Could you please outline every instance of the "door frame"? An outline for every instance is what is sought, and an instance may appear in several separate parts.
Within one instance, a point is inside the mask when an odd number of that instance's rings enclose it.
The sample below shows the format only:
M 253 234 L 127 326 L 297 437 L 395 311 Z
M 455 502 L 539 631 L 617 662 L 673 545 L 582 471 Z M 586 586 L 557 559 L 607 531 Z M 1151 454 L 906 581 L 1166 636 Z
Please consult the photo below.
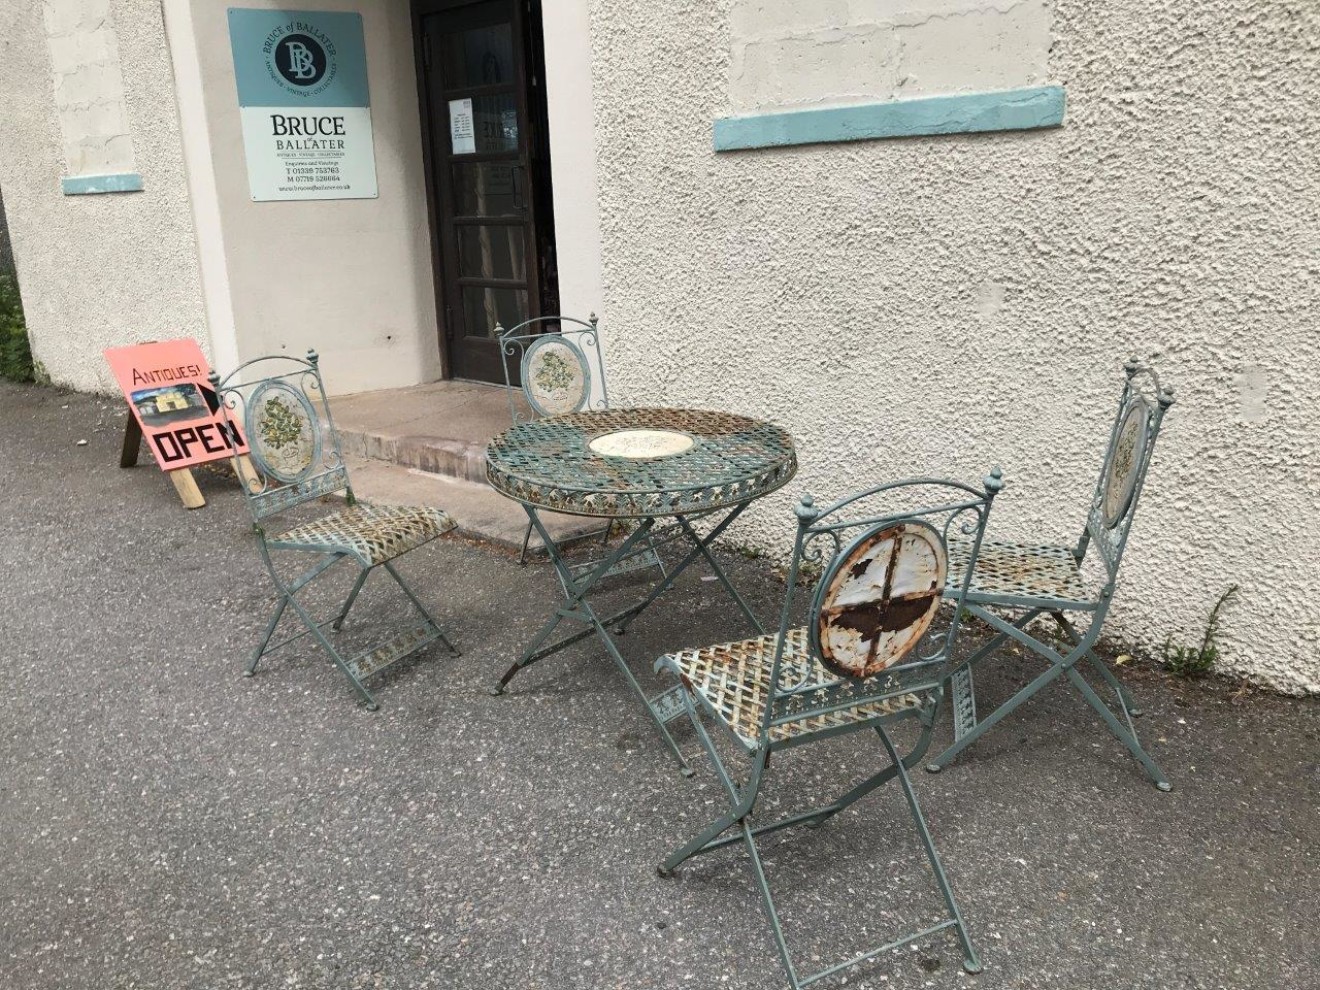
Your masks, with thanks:
M 433 291 L 436 304 L 437 334 L 442 378 L 452 380 L 456 377 L 452 350 L 456 328 L 451 314 L 462 308 L 462 298 L 453 298 L 446 271 L 445 242 L 446 234 L 445 211 L 440 201 L 442 191 L 437 180 L 438 151 L 436 141 L 447 142 L 447 135 L 436 135 L 428 73 L 441 71 L 438 63 L 428 68 L 423 18 L 478 5 L 484 0 L 411 0 L 411 17 L 420 124 Z M 520 80 L 516 95 L 522 123 L 527 131 L 527 165 L 523 178 L 534 230 L 546 219 L 539 214 L 548 212 L 550 228 L 553 232 L 552 205 L 540 203 L 540 184 L 532 174 L 537 160 L 537 141 L 543 144 L 543 154 L 548 156 L 549 140 L 546 115 L 531 104 L 526 72 L 540 72 L 539 86 L 545 100 L 544 51 L 539 66 L 529 62 L 530 45 L 543 42 L 543 31 L 533 31 L 530 0 L 512 0 L 514 29 Z M 545 289 L 542 283 L 542 251 L 536 237 L 528 236 L 527 245 L 528 319 L 551 314 L 541 313 Z M 547 189 L 551 181 L 548 166 L 544 180 Z

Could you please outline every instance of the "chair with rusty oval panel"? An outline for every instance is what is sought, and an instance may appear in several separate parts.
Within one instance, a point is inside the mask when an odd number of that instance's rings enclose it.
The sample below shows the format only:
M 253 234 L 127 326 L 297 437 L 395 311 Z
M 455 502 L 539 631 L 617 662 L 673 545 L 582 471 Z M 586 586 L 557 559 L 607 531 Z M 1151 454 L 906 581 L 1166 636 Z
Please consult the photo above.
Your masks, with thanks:
M 1141 743 L 1133 719 L 1141 714 L 1129 692 L 1094 650 L 1117 588 L 1119 570 L 1164 417 L 1174 402 L 1173 391 L 1162 384 L 1155 371 L 1133 358 L 1125 364 L 1126 377 L 1080 539 L 1072 545 L 986 540 L 981 547 L 976 576 L 968 596 L 969 610 L 996 634 L 956 670 L 951 679 L 955 742 L 927 766 L 937 773 L 1002 720 L 1056 680 L 1065 679 L 1076 689 L 1161 791 L 1169 791 L 1172 785 Z M 1046 670 L 983 718 L 978 720 L 973 668 L 989 660 L 1010 639 L 1046 661 Z M 1067 645 L 1062 651 L 1030 627 L 1034 620 L 1049 617 Z M 1111 692 L 1117 708 L 1113 709 L 1079 672 L 1083 661 Z M 950 548 L 955 579 L 961 572 L 964 545 L 956 542 Z M 1084 568 L 1090 551 L 1096 554 L 1093 581 Z
M 685 708 L 729 798 L 729 809 L 659 865 L 660 874 L 667 877 L 688 858 L 741 842 L 747 849 L 778 951 L 792 988 L 804 986 L 908 943 L 951 928 L 956 930 L 968 972 L 981 967 L 907 773 L 922 759 L 930 743 L 946 680 L 954 665 L 963 604 L 990 509 L 1002 482 L 996 468 L 979 488 L 954 482 L 923 479 L 878 486 L 821 509 L 806 495 L 796 509 L 798 528 L 778 634 L 678 652 L 659 657 L 656 670 L 672 672 L 684 687 Z M 759 836 L 798 824 L 820 825 L 881 785 L 898 780 L 947 909 L 947 920 L 872 948 L 811 975 L 800 975 L 794 965 L 757 846 Z M 753 824 L 757 798 L 773 751 L 798 747 L 859 731 L 873 732 L 889 761 L 887 766 L 853 786 L 833 802 L 768 823 Z M 750 758 L 750 768 L 741 783 L 735 781 L 703 721 L 722 727 Z M 902 756 L 888 729 L 905 719 L 917 722 L 920 731 L 910 750 Z M 818 574 L 805 625 L 795 625 L 799 581 Z M 970 544 L 969 557 L 957 581 L 950 581 L 950 536 Z
M 316 351 L 308 350 L 306 359 L 275 355 L 249 360 L 222 379 L 215 371 L 209 377 L 228 427 L 245 437 L 250 456 L 235 460 L 261 555 L 280 597 L 244 673 L 251 677 L 263 657 L 308 635 L 319 642 L 370 710 L 378 706 L 363 681 L 437 640 L 457 654 L 441 628 L 397 572 L 392 561 L 454 528 L 455 524 L 445 511 L 434 507 L 361 504 L 354 496 L 326 396 Z M 344 656 L 325 631 L 339 632 L 372 570 L 381 566 L 399 587 L 419 615 L 419 620 L 353 656 Z M 316 621 L 299 596 L 341 560 L 355 565 L 359 572 L 346 598 L 330 617 Z M 341 493 L 346 507 L 280 531 L 268 532 L 275 517 L 286 510 Z M 275 557 L 316 555 L 316 561 L 298 576 L 285 576 L 276 565 Z M 289 607 L 305 628 L 272 644 L 274 634 Z

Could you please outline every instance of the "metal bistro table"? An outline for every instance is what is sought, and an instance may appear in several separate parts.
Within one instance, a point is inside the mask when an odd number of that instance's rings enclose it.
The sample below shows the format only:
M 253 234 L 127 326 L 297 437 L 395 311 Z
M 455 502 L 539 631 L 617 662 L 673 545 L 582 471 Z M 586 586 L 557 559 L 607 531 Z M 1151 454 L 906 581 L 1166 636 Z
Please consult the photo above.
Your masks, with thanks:
M 747 417 L 715 411 L 655 408 L 582 411 L 520 424 L 494 438 L 487 449 L 487 479 L 496 490 L 521 503 L 542 540 L 562 586 L 565 599 L 490 693 L 500 695 L 518 671 L 595 633 L 646 707 L 658 731 L 686 773 L 691 773 L 666 725 L 684 712 L 680 686 L 648 699 L 608 631 L 620 634 L 692 564 L 703 557 L 758 634 L 767 632 L 709 550 L 711 544 L 754 500 L 785 485 L 798 468 L 791 436 L 777 426 Z M 571 567 L 539 517 L 542 510 L 608 519 L 637 520 L 637 525 L 622 543 L 586 566 Z M 599 616 L 588 599 L 603 579 L 629 567 L 629 561 L 655 561 L 654 548 L 673 542 L 692 547 L 680 561 L 659 579 L 641 601 L 606 617 Z M 546 643 L 565 619 L 587 626 L 551 643 Z M 715 524 L 702 535 L 692 523 L 706 517 Z M 674 520 L 657 529 L 659 519 Z

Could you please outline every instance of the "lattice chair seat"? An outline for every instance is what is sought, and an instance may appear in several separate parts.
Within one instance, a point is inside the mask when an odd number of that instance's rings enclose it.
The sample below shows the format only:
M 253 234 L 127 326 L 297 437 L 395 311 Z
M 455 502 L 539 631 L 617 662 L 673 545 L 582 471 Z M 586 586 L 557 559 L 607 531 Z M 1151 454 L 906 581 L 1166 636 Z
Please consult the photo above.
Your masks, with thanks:
M 981 546 L 968 595 L 969 601 L 983 602 L 1010 599 L 1036 600 L 1083 605 L 1091 603 L 1095 597 L 1088 590 L 1072 550 L 1067 548 L 985 540 Z M 949 539 L 949 587 L 958 587 L 962 583 L 971 546 L 965 541 Z
M 268 541 L 272 548 L 349 553 L 367 567 L 372 567 L 394 559 L 453 529 L 456 524 L 448 514 L 439 508 L 358 504 L 315 521 L 291 529 Z
M 749 750 L 756 747 L 770 689 L 777 634 L 753 639 L 684 651 L 661 658 L 693 692 L 700 696 Z M 914 693 L 876 700 L 871 699 L 855 706 L 823 714 L 812 714 L 799 720 L 771 726 L 768 737 L 775 743 L 920 706 L 923 699 Z M 781 682 L 801 684 L 808 694 L 812 687 L 826 688 L 840 681 L 809 654 L 806 627 L 789 629 L 781 669 Z

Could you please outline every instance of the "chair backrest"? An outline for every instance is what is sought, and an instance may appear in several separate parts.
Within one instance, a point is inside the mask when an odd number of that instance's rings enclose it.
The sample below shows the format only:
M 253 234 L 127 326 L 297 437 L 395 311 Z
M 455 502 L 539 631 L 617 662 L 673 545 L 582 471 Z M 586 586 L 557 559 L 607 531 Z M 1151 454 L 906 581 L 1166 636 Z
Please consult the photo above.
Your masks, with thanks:
M 249 458 L 237 460 L 237 468 L 249 508 L 256 522 L 290 507 L 337 491 L 347 491 L 351 505 L 352 495 L 338 435 L 333 424 L 315 350 L 308 350 L 306 360 L 281 355 L 267 356 L 248 361 L 222 379 L 213 371 L 210 377 L 227 424 L 240 430 L 249 447 Z
M 869 700 L 881 701 L 899 695 L 938 688 L 951 670 L 963 608 L 994 497 L 1004 484 L 997 467 L 977 487 L 932 478 L 901 481 L 858 492 L 822 510 L 806 495 L 795 509 L 798 527 L 771 681 L 772 703 L 767 708 L 761 733 L 764 742 L 774 724 L 828 713 Z M 819 567 L 820 572 L 808 612 L 804 643 L 787 652 L 798 580 Z M 950 542 L 955 543 L 955 564 L 950 563 Z
M 1084 557 L 1090 544 L 1094 543 L 1105 568 L 1107 589 L 1112 591 L 1165 413 L 1174 402 L 1173 390 L 1162 385 L 1156 373 L 1133 357 L 1125 365 L 1126 378 L 1099 478 L 1093 494 L 1084 531 L 1075 551 L 1079 561 Z
M 549 316 L 530 319 L 507 330 L 496 324 L 495 333 L 500 345 L 502 366 L 509 391 L 511 418 L 515 424 L 529 417 L 516 403 L 513 390 L 519 386 L 533 418 L 559 415 L 591 409 L 609 408 L 596 315 L 592 314 L 586 321 L 564 316 Z

